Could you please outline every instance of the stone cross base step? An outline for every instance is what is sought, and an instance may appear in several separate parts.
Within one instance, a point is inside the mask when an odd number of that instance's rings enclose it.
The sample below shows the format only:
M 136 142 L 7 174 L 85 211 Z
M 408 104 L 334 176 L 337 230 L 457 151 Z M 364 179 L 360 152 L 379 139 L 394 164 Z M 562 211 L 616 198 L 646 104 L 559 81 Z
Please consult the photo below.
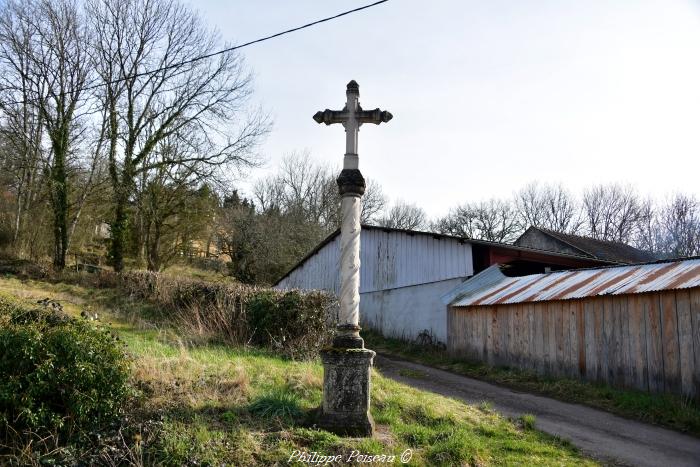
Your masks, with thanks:
M 367 349 L 345 349 L 331 348 L 320 352 L 324 368 L 323 401 L 318 422 L 319 427 L 339 435 L 360 437 L 373 435 L 374 429 L 374 423 L 369 412 L 370 404 L 370 373 L 375 355 L 374 351 Z

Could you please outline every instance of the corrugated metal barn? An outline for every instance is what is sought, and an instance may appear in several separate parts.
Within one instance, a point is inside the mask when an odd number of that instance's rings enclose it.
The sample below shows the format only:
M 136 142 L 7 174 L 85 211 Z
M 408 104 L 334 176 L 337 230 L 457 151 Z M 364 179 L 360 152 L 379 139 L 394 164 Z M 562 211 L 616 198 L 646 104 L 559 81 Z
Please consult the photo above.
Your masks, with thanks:
M 472 240 L 431 233 L 365 226 L 361 230 L 361 254 L 360 313 L 363 326 L 374 329 L 388 336 L 412 339 L 427 329 L 438 341 L 445 342 L 447 337 L 446 303 L 441 298 L 457 287 L 467 278 L 496 262 L 509 263 L 512 268 L 528 273 L 542 271 L 546 268 L 561 269 L 592 266 L 611 263 L 591 258 L 550 252 L 498 243 Z M 339 232 L 334 232 L 277 282 L 275 287 L 281 289 L 297 288 L 326 290 L 337 294 L 339 289 Z
M 504 365 L 534 370 L 541 374 L 572 377 L 655 392 L 667 392 L 700 398 L 700 258 L 643 264 L 537 274 L 521 277 L 506 277 L 496 264 L 463 284 L 456 290 L 448 312 L 448 350 L 453 354 L 486 362 L 492 365 Z

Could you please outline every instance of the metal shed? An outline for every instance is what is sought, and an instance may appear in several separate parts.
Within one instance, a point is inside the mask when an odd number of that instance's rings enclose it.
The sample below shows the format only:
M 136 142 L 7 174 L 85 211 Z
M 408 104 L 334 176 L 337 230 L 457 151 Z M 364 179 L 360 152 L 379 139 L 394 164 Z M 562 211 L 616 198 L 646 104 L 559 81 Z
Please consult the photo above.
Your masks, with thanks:
M 504 365 L 537 371 L 542 374 L 579 378 L 650 391 L 700 396 L 700 257 L 642 264 L 556 272 L 518 277 L 506 277 L 497 266 L 493 266 L 467 281 L 453 292 L 448 314 L 448 349 L 454 354 L 481 360 L 493 365 Z
M 447 338 L 447 318 L 446 303 L 441 298 L 463 283 L 465 279 L 495 263 L 506 263 L 521 274 L 543 271 L 547 268 L 560 269 L 594 266 L 611 263 L 592 258 L 486 241 L 468 239 L 433 233 L 363 225 L 361 230 L 360 311 L 362 326 L 376 330 L 387 336 L 413 339 L 426 330 L 437 340 L 444 343 Z M 319 244 L 275 284 L 276 288 L 322 289 L 337 294 L 339 289 L 339 231 L 336 231 Z

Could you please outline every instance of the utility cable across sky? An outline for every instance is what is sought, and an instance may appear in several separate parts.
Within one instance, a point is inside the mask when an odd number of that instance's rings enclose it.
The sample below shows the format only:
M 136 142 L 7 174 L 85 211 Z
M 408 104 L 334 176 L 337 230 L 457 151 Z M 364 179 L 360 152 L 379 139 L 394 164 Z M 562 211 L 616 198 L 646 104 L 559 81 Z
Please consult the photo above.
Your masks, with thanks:
M 252 45 L 273 39 L 327 22 L 352 14 L 374 7 L 389 1 L 390 0 L 381 0 L 328 17 L 257 39 L 207 54 L 195 57 L 191 59 L 171 64 L 163 67 L 136 73 L 132 75 L 118 78 L 113 80 L 102 82 L 92 85 L 87 86 L 80 92 L 96 89 L 102 86 L 109 85 L 136 78 L 164 71 L 184 65 L 231 52 Z M 4 104 L 22 104 L 26 101 L 17 101 L 15 102 L 8 102 Z

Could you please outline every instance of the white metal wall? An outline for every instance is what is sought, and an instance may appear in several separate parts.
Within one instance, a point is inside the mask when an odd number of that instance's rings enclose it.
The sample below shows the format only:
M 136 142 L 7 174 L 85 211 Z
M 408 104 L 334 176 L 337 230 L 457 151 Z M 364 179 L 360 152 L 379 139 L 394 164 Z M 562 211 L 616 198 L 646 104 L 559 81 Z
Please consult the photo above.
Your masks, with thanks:
M 436 339 L 443 343 L 447 343 L 447 306 L 441 301 L 441 296 L 449 292 L 460 284 L 465 279 L 461 278 L 456 278 L 436 282 L 361 294 L 360 309 L 361 325 L 375 330 L 388 337 L 394 337 L 412 340 L 425 330 L 429 331 Z
M 365 293 L 435 282 L 456 278 L 463 278 L 473 275 L 472 251 L 470 243 L 448 238 L 434 237 L 430 235 L 388 231 L 373 229 L 362 229 L 361 238 L 361 273 L 360 292 Z M 339 235 L 279 282 L 275 288 L 323 289 L 337 293 L 339 289 Z
M 473 274 L 473 268 L 471 244 L 454 239 L 421 234 L 415 234 L 377 229 L 365 229 L 362 233 L 361 242 L 361 293 L 371 292 L 434 282 L 460 277 L 466 277 Z
M 291 289 L 324 290 L 338 294 L 340 282 L 338 265 L 340 250 L 339 249 L 340 236 L 338 235 L 315 254 L 309 258 L 275 286 L 278 289 Z M 361 236 L 361 243 L 363 239 Z
M 361 257 L 360 312 L 362 324 L 379 331 L 388 336 L 414 338 L 425 329 L 429 330 L 442 342 L 446 342 L 446 308 L 440 297 L 455 287 L 465 278 L 473 275 L 472 249 L 470 243 L 448 238 L 438 238 L 424 234 L 415 234 L 377 229 L 363 229 L 361 235 Z M 337 293 L 339 289 L 339 235 L 280 282 L 275 288 L 319 289 Z

